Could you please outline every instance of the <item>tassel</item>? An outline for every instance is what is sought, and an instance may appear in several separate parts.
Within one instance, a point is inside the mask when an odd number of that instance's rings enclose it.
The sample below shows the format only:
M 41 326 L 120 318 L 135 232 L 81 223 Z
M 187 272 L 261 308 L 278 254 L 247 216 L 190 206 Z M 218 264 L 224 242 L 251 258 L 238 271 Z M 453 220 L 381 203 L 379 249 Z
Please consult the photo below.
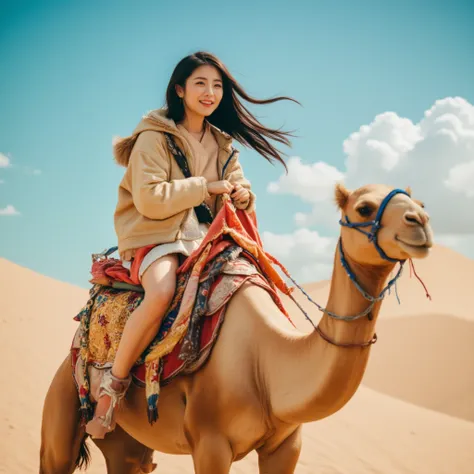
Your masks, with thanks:
M 418 275 L 415 269 L 412 259 L 410 259 L 410 268 L 413 272 L 415 276 L 424 288 L 426 296 L 431 302 L 432 298 L 425 284 L 422 280 Z
M 149 396 L 147 402 L 148 400 L 148 411 L 147 409 L 148 416 L 148 420 L 150 424 L 151 425 L 159 419 L 158 408 L 158 394 L 154 394 L 150 396 Z
M 80 422 L 81 426 L 85 426 L 88 422 L 92 420 L 94 412 L 94 410 L 91 404 L 89 403 L 87 404 L 83 404 L 79 410 L 80 414 Z

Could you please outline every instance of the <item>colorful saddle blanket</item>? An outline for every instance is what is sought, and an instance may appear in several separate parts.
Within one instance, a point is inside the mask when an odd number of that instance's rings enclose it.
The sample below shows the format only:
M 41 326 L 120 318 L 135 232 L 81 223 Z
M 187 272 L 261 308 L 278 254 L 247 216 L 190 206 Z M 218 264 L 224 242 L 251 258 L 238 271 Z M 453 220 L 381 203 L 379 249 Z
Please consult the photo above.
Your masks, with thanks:
M 277 289 L 287 294 L 292 293 L 272 266 L 277 261 L 264 252 L 255 225 L 243 211 L 237 211 L 227 202 L 213 222 L 201 247 L 189 257 L 178 271 L 176 293 L 157 335 L 135 364 L 131 374 L 136 384 L 145 386 L 149 420 L 152 424 L 158 417 L 158 403 L 160 386 L 170 382 L 178 374 L 191 373 L 199 369 L 209 356 L 223 322 L 226 306 L 232 296 L 243 283 L 249 281 L 267 290 L 284 315 L 290 319 L 277 293 Z M 85 306 L 74 319 L 80 322 L 71 346 L 73 372 L 79 394 L 83 422 L 89 421 L 93 414 L 92 402 L 100 381 L 102 370 L 112 366 L 124 326 L 130 315 L 139 305 L 143 298 L 143 293 L 116 289 L 96 284 L 90 289 L 90 298 Z

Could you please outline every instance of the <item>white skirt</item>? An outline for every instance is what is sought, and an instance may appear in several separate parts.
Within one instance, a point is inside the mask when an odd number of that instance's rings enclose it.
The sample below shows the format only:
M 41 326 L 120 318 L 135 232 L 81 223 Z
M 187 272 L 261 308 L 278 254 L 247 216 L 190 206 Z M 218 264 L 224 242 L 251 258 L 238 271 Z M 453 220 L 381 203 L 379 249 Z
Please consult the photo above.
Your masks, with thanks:
M 144 258 L 139 269 L 139 280 L 141 281 L 143 274 L 150 265 L 159 259 L 167 255 L 174 254 L 181 254 L 188 257 L 197 249 L 198 249 L 205 237 L 209 229 L 209 225 L 200 223 L 199 226 L 202 236 L 201 238 L 191 241 L 178 240 L 174 242 L 158 245 L 148 252 Z M 122 264 L 124 268 L 131 269 L 131 261 L 122 260 Z

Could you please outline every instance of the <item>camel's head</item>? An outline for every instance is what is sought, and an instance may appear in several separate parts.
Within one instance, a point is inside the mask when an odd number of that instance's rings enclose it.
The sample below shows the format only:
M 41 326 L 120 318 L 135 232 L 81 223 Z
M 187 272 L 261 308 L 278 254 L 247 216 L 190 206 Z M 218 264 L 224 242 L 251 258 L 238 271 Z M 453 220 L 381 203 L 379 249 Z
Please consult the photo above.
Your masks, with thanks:
M 348 190 L 341 184 L 337 184 L 335 192 L 336 203 L 341 210 L 341 221 L 342 227 L 341 236 L 344 252 L 358 263 L 374 265 L 387 264 L 387 261 L 405 260 L 409 258 L 425 258 L 433 244 L 432 230 L 429 222 L 429 218 L 421 202 L 411 198 L 411 189 L 397 190 L 384 185 L 368 185 L 353 191 Z

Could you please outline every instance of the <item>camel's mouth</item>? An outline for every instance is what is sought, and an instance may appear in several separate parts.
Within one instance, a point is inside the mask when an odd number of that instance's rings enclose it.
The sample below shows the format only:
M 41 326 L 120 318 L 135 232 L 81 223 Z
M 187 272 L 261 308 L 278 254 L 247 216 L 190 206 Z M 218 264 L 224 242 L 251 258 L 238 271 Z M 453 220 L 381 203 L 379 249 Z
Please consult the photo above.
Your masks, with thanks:
M 430 241 L 424 240 L 421 242 L 408 241 L 405 239 L 402 240 L 399 236 L 396 235 L 395 238 L 400 248 L 411 257 L 416 258 L 422 258 L 426 257 L 429 253 L 431 246 L 432 248 L 432 244 Z

